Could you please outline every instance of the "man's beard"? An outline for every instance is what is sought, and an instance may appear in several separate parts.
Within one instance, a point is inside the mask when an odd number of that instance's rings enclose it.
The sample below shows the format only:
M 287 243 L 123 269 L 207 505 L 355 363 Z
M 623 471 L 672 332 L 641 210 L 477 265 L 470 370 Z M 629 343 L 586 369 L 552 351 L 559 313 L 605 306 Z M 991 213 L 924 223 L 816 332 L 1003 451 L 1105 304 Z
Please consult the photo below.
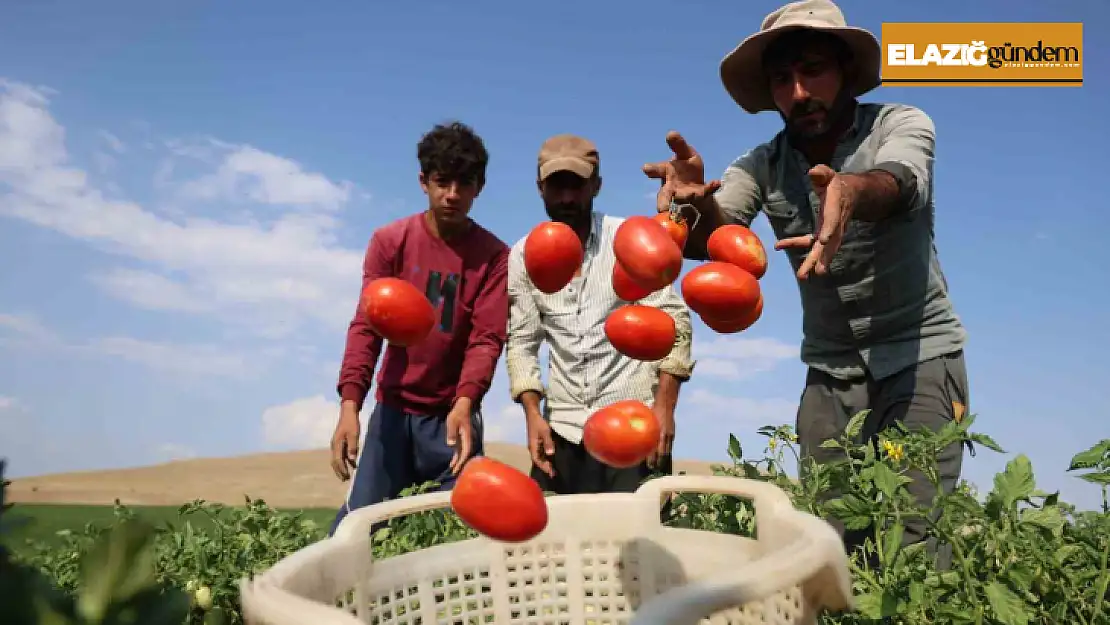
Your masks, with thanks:
M 582 225 L 588 221 L 592 212 L 592 199 L 584 203 L 553 203 L 545 204 L 546 211 L 551 220 L 563 223 L 574 228 Z
M 830 105 L 814 97 L 797 103 L 787 116 L 779 112 L 786 125 L 786 132 L 791 139 L 803 141 L 811 141 L 825 138 L 833 129 L 837 128 L 852 99 L 842 92 Z M 816 122 L 801 119 L 805 116 L 817 112 L 823 113 L 822 118 Z

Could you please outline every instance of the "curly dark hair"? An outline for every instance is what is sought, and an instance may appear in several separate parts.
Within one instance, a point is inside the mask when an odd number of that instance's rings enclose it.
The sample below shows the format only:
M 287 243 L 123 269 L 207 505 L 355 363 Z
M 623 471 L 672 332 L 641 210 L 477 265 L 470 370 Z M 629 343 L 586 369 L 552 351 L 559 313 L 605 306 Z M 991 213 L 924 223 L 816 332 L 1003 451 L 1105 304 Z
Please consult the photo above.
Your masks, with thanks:
M 422 137 L 417 147 L 417 155 L 421 170 L 425 177 L 437 175 L 449 181 L 473 183 L 480 185 L 484 184 L 489 156 L 482 140 L 470 127 L 458 121 L 438 124 Z

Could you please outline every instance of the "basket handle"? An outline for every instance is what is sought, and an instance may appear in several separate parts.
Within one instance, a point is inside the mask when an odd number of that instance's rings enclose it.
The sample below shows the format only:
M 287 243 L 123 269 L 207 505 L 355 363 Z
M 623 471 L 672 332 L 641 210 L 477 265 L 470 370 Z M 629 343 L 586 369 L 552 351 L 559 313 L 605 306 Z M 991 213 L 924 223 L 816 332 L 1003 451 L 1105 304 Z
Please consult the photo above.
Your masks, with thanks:
M 664 494 L 672 492 L 686 492 L 693 491 L 705 493 L 731 495 L 752 499 L 757 509 L 761 507 L 778 509 L 784 507 L 793 509 L 793 504 L 783 490 L 769 483 L 743 478 L 724 476 L 671 475 L 650 479 L 640 486 L 636 493 L 637 497 L 644 497 L 657 507 Z
M 404 497 L 353 510 L 340 523 L 334 533 L 333 538 L 348 540 L 352 538 L 368 536 L 372 526 L 380 522 L 407 515 L 450 507 L 451 491 L 444 491 Z
M 792 508 L 778 511 L 780 521 L 795 526 L 802 538 L 765 554 L 735 571 L 690 582 L 647 600 L 638 609 L 629 625 L 662 625 L 693 624 L 714 613 L 739 605 L 763 599 L 786 588 L 802 584 L 805 592 L 820 608 L 841 611 L 853 609 L 851 578 L 842 541 L 834 528 L 821 519 Z

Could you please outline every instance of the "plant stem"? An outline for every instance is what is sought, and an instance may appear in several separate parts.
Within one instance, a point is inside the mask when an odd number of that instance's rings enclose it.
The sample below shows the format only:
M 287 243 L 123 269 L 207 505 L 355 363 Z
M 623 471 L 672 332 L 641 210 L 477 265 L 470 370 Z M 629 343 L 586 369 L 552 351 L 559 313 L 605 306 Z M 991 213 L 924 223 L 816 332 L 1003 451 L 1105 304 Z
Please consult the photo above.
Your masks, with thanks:
M 1107 570 L 1108 558 L 1110 555 L 1110 540 L 1106 540 L 1106 544 L 1101 555 L 1100 568 L 1101 568 L 1099 582 L 1096 587 L 1096 594 L 1094 599 L 1095 607 L 1092 614 L 1090 622 L 1094 622 L 1101 612 L 1106 599 L 1107 591 L 1110 584 L 1110 575 Z

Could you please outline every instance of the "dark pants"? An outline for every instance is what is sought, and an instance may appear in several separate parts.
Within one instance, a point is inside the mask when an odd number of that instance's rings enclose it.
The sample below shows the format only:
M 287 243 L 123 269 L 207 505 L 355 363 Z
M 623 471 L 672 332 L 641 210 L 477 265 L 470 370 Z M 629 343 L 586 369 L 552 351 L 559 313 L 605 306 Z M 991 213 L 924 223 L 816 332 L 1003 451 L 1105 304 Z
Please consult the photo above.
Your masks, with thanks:
M 531 476 L 543 490 L 561 494 L 605 493 L 610 492 L 633 492 L 650 476 L 659 473 L 668 475 L 672 473 L 672 459 L 669 455 L 661 459 L 660 466 L 653 469 L 648 467 L 646 462 L 634 467 L 621 469 L 608 466 L 593 458 L 581 443 L 577 444 L 572 443 L 553 431 L 554 454 L 549 457 L 555 474 L 552 478 L 533 464 L 531 471 Z
M 347 500 L 338 513 L 329 532 L 331 536 L 344 517 L 352 510 L 397 498 L 402 490 L 431 481 L 439 482 L 439 491 L 452 489 L 457 477 L 450 472 L 450 464 L 456 449 L 446 444 L 446 415 L 423 415 L 410 413 L 398 408 L 378 403 L 372 412 Z M 483 454 L 483 421 L 479 410 L 472 414 L 472 457 Z
M 797 430 L 803 459 L 810 456 L 820 463 L 843 457 L 843 450 L 820 448 L 824 440 L 841 437 L 850 418 L 860 411 L 870 409 L 858 442 L 873 441 L 878 434 L 898 421 L 912 431 L 925 427 L 935 432 L 951 421 L 967 414 L 969 403 L 968 381 L 963 351 L 929 360 L 878 381 L 868 377 L 850 381 L 841 380 L 814 369 L 809 369 L 797 416 Z M 945 493 L 953 492 L 962 468 L 963 444 L 955 443 L 943 449 L 937 458 L 941 487 Z M 906 486 L 923 506 L 931 508 L 936 489 L 919 471 L 906 474 L 914 481 Z M 926 521 L 919 519 L 905 520 L 904 546 L 925 540 Z M 850 551 L 860 546 L 866 537 L 874 534 L 871 530 L 846 531 L 840 523 L 830 520 L 841 533 Z M 934 537 L 926 542 L 928 553 L 937 555 L 939 567 L 948 568 L 951 560 L 950 547 L 939 551 Z M 826 492 L 828 498 L 838 497 L 840 493 Z

